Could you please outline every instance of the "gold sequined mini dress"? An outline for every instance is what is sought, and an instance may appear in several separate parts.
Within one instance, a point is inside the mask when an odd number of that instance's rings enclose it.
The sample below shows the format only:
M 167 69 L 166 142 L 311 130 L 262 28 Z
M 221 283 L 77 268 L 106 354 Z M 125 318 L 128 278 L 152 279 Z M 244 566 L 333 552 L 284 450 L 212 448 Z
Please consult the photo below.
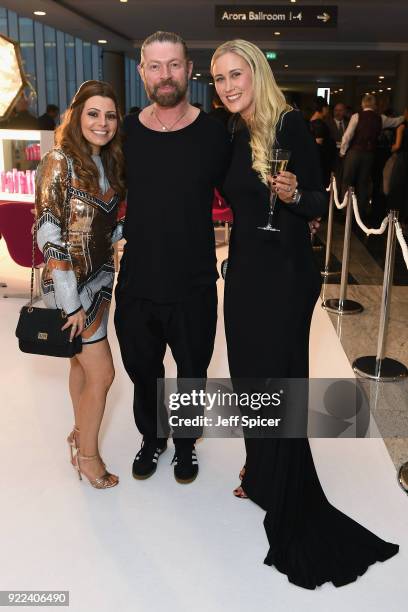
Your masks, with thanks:
M 72 160 L 62 150 L 52 149 L 42 160 L 37 170 L 36 181 L 37 243 L 43 254 L 45 263 L 41 284 L 42 296 L 47 307 L 63 309 L 69 317 L 83 308 L 86 314 L 86 321 L 82 339 L 85 344 L 97 342 L 106 338 L 108 317 L 114 279 L 113 243 L 122 237 L 123 219 L 117 220 L 119 197 L 108 184 L 100 156 L 92 156 L 99 178 L 100 193 L 92 194 L 81 189 L 75 177 Z

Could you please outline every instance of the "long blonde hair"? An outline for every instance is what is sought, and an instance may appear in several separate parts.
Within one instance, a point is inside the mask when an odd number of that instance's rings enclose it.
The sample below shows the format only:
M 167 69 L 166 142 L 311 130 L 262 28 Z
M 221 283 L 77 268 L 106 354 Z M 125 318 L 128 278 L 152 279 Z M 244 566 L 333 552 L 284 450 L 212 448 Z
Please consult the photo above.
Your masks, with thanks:
M 233 53 L 238 55 L 246 61 L 251 69 L 254 93 L 254 114 L 246 121 L 250 134 L 250 144 L 252 152 L 252 166 L 259 176 L 263 183 L 268 184 L 267 179 L 270 157 L 270 153 L 275 141 L 277 124 L 282 113 L 292 109 L 286 102 L 283 92 L 278 86 L 265 56 L 257 46 L 250 42 L 240 39 L 236 39 L 222 44 L 214 52 L 211 62 L 211 73 L 216 60 L 226 53 Z

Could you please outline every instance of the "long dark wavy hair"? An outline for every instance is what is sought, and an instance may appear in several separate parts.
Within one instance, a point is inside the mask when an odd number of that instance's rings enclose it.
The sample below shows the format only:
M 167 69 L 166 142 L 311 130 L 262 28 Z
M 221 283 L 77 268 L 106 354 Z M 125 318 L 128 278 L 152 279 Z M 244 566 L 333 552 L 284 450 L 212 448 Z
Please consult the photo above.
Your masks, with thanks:
M 115 135 L 111 141 L 101 148 L 101 158 L 108 181 L 116 193 L 123 199 L 126 190 L 124 178 L 124 160 L 120 131 L 121 116 L 115 92 L 110 84 L 102 81 L 94 80 L 87 80 L 80 86 L 64 116 L 61 124 L 56 131 L 56 146 L 62 149 L 73 161 L 74 171 L 82 189 L 94 194 L 99 192 L 98 170 L 91 156 L 92 152 L 91 146 L 82 134 L 81 125 L 81 116 L 85 103 L 90 97 L 99 96 L 110 98 L 114 102 L 118 120 L 118 125 Z

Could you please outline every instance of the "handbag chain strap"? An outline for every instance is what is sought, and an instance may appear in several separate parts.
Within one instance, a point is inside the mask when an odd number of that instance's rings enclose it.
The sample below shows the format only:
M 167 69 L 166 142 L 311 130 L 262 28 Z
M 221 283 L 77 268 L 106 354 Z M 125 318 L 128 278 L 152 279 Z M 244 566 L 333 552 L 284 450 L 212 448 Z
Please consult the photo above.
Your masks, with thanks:
M 64 152 L 60 149 L 57 151 L 64 156 L 67 164 L 67 177 L 65 183 L 66 191 L 66 195 L 64 203 L 65 221 L 64 235 L 63 237 L 66 248 L 68 249 L 69 244 L 68 237 L 69 236 L 68 231 L 70 212 L 69 202 L 70 196 L 70 191 L 72 175 L 71 162 Z M 37 241 L 37 220 L 35 217 L 32 246 L 32 265 L 31 270 L 30 293 L 29 313 L 33 310 L 34 288 L 35 253 L 35 248 Z
M 35 217 L 32 245 L 32 264 L 31 271 L 30 294 L 30 298 L 29 311 L 31 312 L 33 308 L 33 304 L 34 282 L 34 278 L 35 256 L 35 247 L 37 240 L 37 222 Z

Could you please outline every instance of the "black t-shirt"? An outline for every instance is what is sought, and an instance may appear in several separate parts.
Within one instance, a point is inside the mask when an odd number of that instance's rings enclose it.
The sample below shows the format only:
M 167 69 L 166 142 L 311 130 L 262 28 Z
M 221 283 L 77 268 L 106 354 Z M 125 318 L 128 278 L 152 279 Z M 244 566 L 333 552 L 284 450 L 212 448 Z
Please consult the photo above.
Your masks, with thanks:
M 225 127 L 201 111 L 195 121 L 185 128 L 170 132 L 158 132 L 145 127 L 136 116 L 127 116 L 124 123 L 125 142 L 124 148 L 128 189 L 126 218 L 123 235 L 127 241 L 121 267 L 121 290 L 135 296 L 162 303 L 182 300 L 198 288 L 212 284 L 217 278 L 214 236 L 212 218 L 212 206 L 214 187 L 221 185 L 229 162 L 229 139 Z
M 51 116 L 46 113 L 45 113 L 38 118 L 38 129 L 43 130 L 55 130 L 56 126 L 55 121 Z

